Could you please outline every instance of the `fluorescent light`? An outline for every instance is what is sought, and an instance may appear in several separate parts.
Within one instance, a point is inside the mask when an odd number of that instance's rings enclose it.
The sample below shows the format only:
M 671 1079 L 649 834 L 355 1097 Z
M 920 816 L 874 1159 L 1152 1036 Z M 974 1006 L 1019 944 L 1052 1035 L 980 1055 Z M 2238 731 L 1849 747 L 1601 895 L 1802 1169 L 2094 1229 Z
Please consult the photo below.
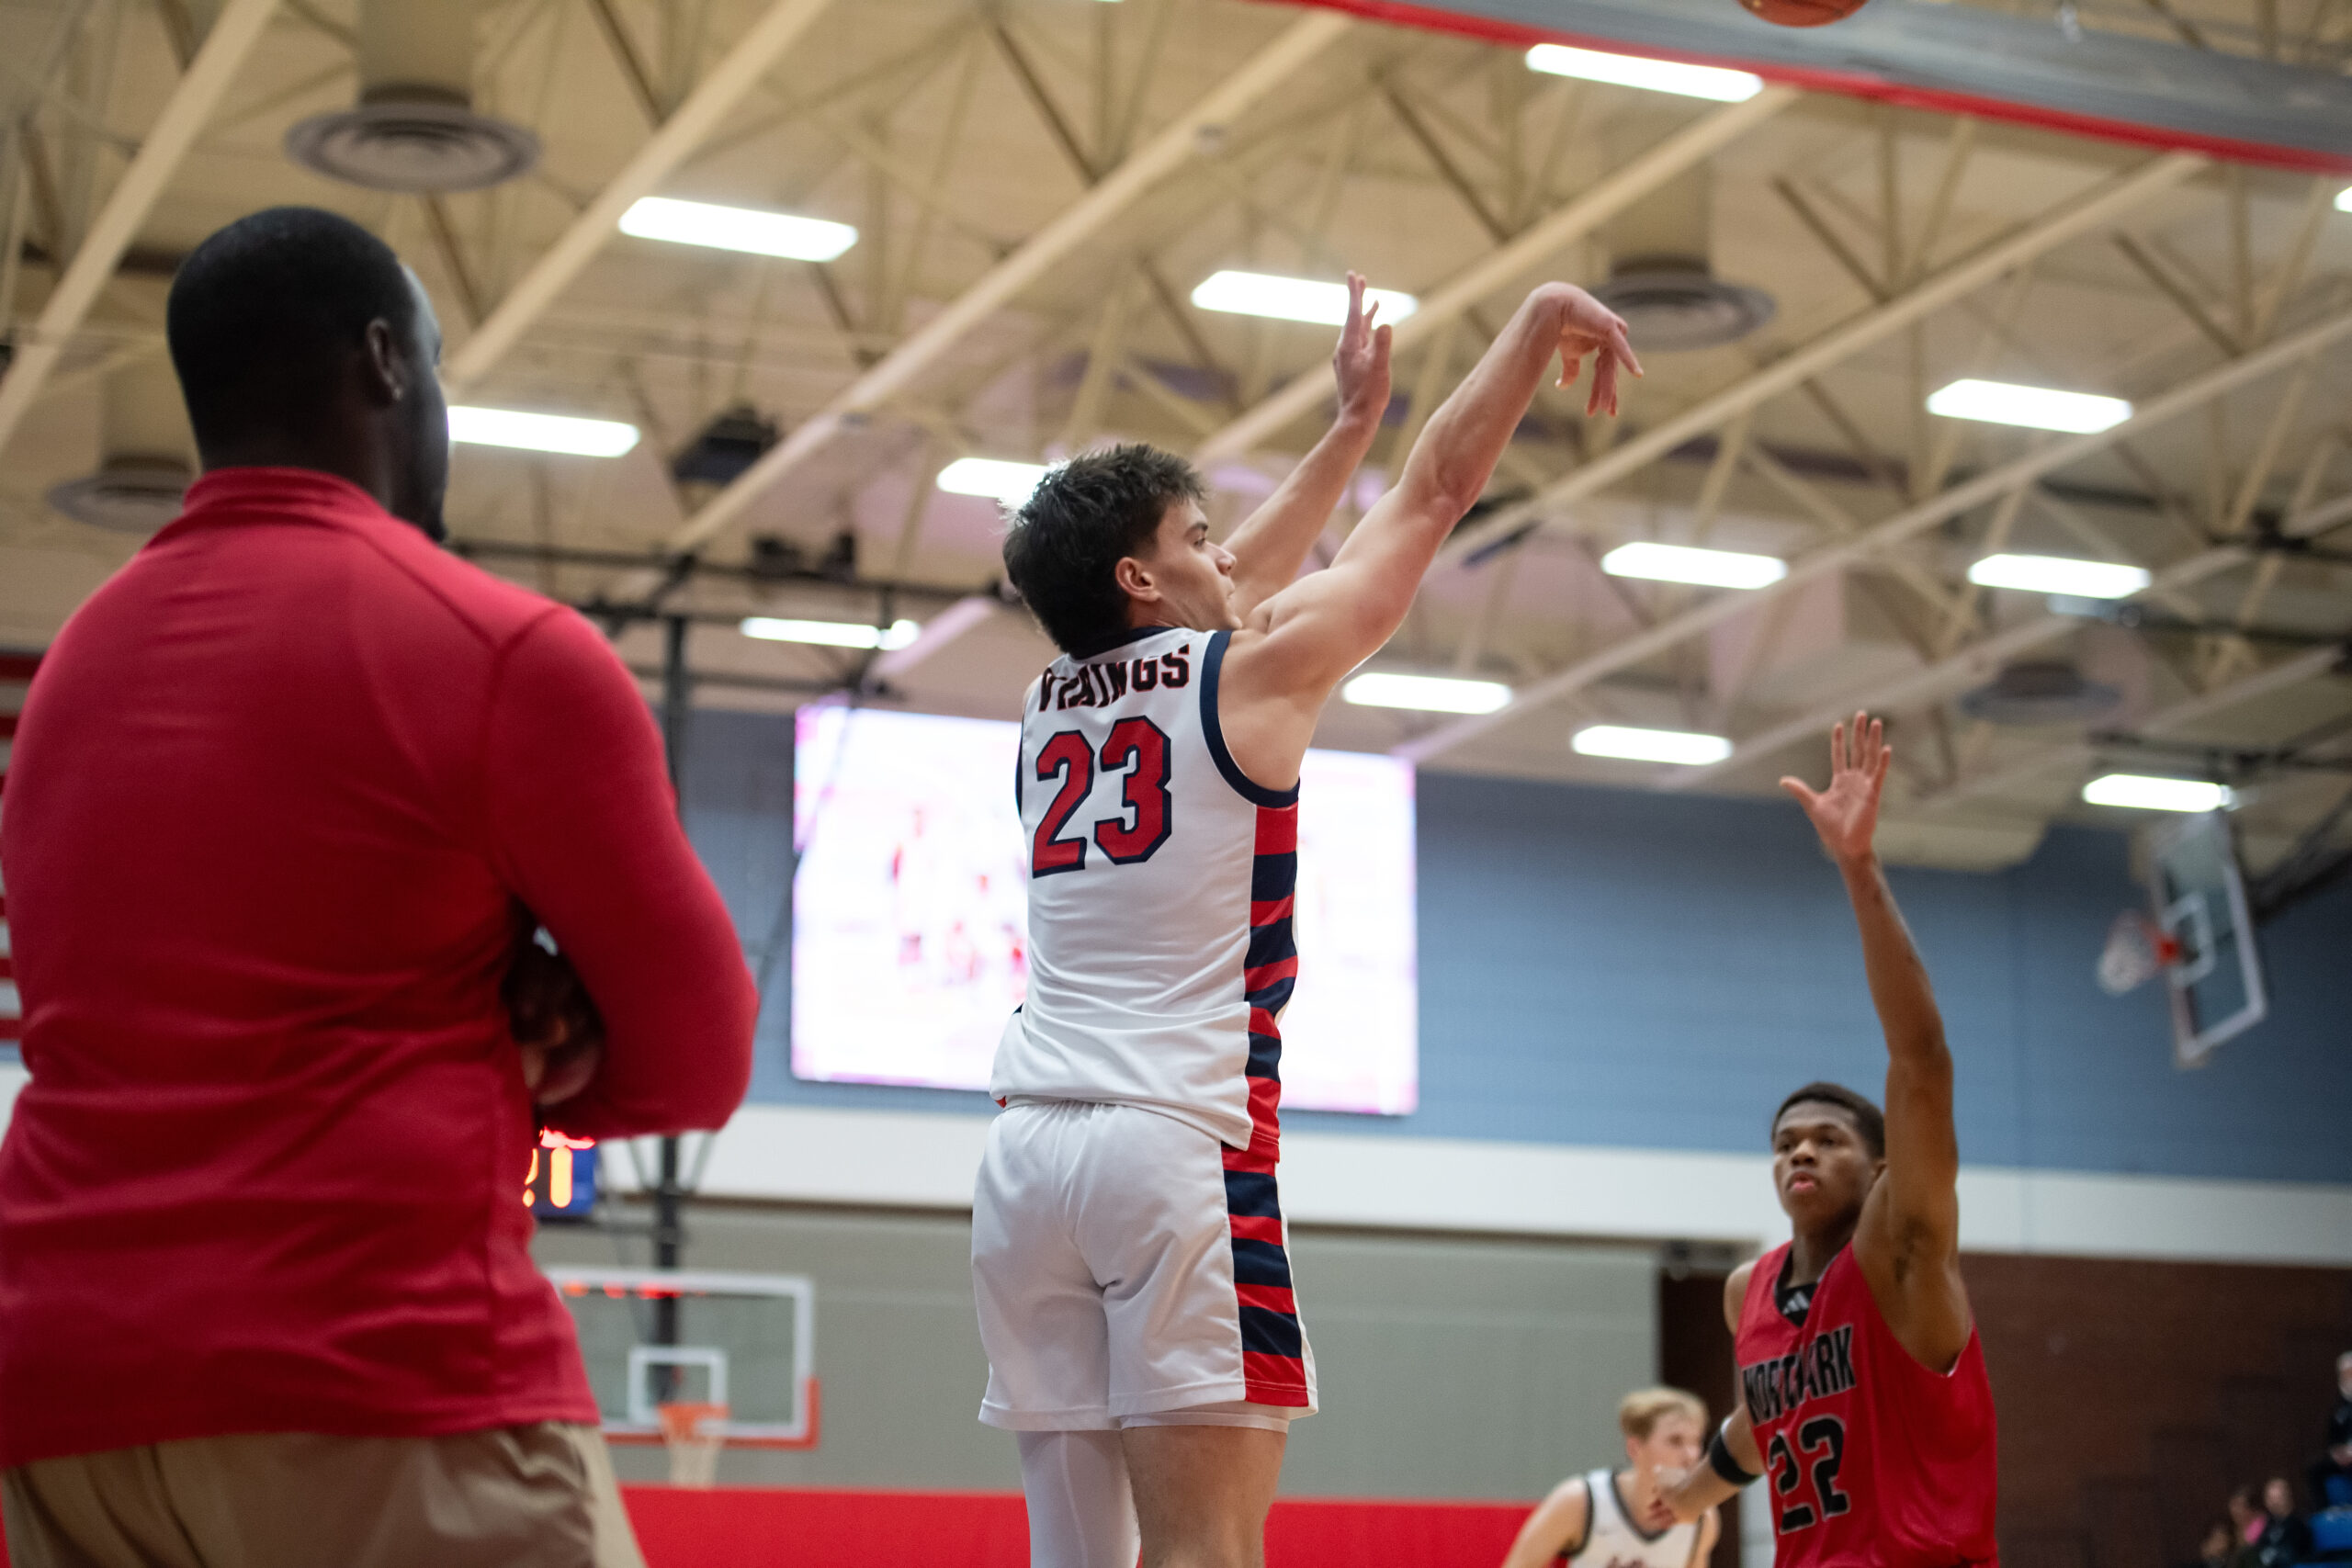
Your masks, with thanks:
M 1342 325 L 1347 318 L 1349 293 L 1344 282 L 1328 282 L 1227 269 L 1216 272 L 1195 288 L 1191 296 L 1191 302 L 1201 309 L 1326 325 Z M 1369 288 L 1363 293 L 1366 308 L 1378 304 L 1383 320 L 1393 323 L 1412 314 L 1419 308 L 1416 297 L 1399 292 Z
M 570 455 L 607 457 L 624 455 L 637 445 L 640 434 L 634 425 L 618 422 L 456 404 L 447 409 L 449 430 L 452 441 Z
M 2339 211 L 2352 212 L 2352 186 L 2348 186 L 2337 195 L 2335 205 Z
M 954 493 L 990 497 L 1011 509 L 1023 504 L 1047 470 L 1046 465 L 968 457 L 951 461 L 937 476 L 937 488 Z
M 1787 576 L 1787 565 L 1777 558 L 1708 548 L 1633 541 L 1609 552 L 1600 561 L 1603 570 L 1616 576 L 1738 589 L 1757 589 L 1777 581 Z
M 831 261 L 855 243 L 858 231 L 847 224 L 789 214 L 649 196 L 635 202 L 619 220 L 620 231 L 632 236 L 812 262 Z
M 738 628 L 742 635 L 754 638 L 865 649 L 894 651 L 910 645 L 922 632 L 919 623 L 906 619 L 896 620 L 888 629 L 866 624 L 754 616 L 744 619 Z
M 2143 568 L 2113 563 L 2030 555 L 1998 554 L 1979 559 L 1968 570 L 1969 581 L 1982 586 L 2013 589 L 2086 599 L 2109 600 L 2126 598 L 2150 586 L 2152 574 Z
M 1764 87 L 1760 77 L 1746 72 L 1604 52 L 1548 43 L 1532 46 L 1525 56 L 1528 66 L 1539 72 L 1722 102 L 1742 102 L 1756 96 Z
M 2226 786 L 2203 781 L 2113 773 L 2087 783 L 2082 792 L 2082 799 L 2094 805 L 2202 814 L 2233 804 L 2233 793 Z
M 1576 733 L 1570 744 L 1579 754 L 1684 765 L 1704 765 L 1721 761 L 1732 755 L 1733 744 L 1724 738 L 1705 734 L 1605 725 L 1589 727 Z
M 2098 433 L 2121 423 L 2132 415 L 2132 405 L 2123 399 L 1971 378 L 1954 381 L 1928 397 L 1928 411 L 1941 416 L 2075 434 Z
M 1512 694 L 1510 687 L 1499 682 L 1455 678 L 1388 673 L 1364 673 L 1347 682 L 1341 690 L 1345 700 L 1353 705 L 1463 714 L 1487 714 L 1507 705 Z

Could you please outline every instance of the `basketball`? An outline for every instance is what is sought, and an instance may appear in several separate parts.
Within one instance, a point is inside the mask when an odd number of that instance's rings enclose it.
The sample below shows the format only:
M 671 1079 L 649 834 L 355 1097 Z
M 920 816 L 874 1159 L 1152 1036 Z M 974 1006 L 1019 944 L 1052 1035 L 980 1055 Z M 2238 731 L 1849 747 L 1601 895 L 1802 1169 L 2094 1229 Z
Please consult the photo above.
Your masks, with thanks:
M 1866 0 L 1741 0 L 1742 6 L 1759 18 L 1778 25 L 1802 28 L 1826 25 L 1845 18 L 1860 9 Z

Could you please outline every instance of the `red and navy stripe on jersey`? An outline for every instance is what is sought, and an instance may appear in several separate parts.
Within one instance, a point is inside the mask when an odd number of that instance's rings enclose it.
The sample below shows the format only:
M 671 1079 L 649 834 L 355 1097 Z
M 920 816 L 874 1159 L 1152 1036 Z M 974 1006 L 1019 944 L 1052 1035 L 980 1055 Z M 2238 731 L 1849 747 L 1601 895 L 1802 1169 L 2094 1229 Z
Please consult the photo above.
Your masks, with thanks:
M 1252 875 L 1250 942 L 1245 964 L 1245 998 L 1250 1008 L 1248 1074 L 1251 1135 L 1248 1147 L 1224 1149 L 1225 1177 L 1248 1400 L 1253 1403 L 1304 1408 L 1309 1402 L 1299 1325 L 1274 1173 L 1279 1157 L 1280 1014 L 1291 998 L 1298 965 L 1292 923 L 1296 874 L 1297 806 L 1259 807 Z

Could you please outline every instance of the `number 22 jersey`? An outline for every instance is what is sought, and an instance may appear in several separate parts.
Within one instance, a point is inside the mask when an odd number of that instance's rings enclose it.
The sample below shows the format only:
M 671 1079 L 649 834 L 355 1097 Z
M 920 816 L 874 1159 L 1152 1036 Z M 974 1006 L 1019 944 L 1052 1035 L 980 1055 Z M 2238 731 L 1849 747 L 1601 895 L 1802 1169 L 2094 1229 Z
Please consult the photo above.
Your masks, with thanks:
M 1272 1169 L 1278 1149 L 1279 1015 L 1289 999 L 1297 964 L 1290 921 L 1296 868 L 1296 789 L 1269 790 L 1247 778 L 1227 751 L 1218 720 L 1219 676 L 1230 633 L 1148 626 L 1086 658 L 1058 658 L 1026 695 L 1015 785 L 1029 864 L 1029 988 L 1001 1040 L 991 1077 L 991 1096 L 1132 1104 L 1161 1112 L 1205 1132 L 1260 1168 Z
M 1735 1340 L 1743 1395 L 1764 1461 L 1776 1532 L 1775 1568 L 1941 1568 L 1996 1563 L 1996 1416 L 1980 1341 L 1974 1331 L 1951 1371 L 1939 1375 L 1914 1359 L 1890 1330 L 1849 1247 L 1837 1253 L 1804 1306 L 1782 1307 L 1779 1285 L 1791 1252 L 1787 1244 L 1759 1258 L 1749 1277 Z

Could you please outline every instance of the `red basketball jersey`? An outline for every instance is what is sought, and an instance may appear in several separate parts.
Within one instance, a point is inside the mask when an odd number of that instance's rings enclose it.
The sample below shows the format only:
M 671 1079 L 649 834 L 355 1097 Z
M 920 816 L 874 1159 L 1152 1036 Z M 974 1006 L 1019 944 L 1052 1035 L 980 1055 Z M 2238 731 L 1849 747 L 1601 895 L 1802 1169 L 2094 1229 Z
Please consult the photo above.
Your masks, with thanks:
M 1995 1412 L 1979 1339 L 1974 1332 L 1951 1371 L 1940 1375 L 1922 1366 L 1894 1339 L 1849 1248 L 1835 1256 L 1798 1323 L 1782 1311 L 1776 1291 L 1791 1250 L 1785 1245 L 1760 1258 L 1750 1275 L 1735 1342 L 1744 1396 L 1764 1461 L 1776 1531 L 1776 1568 L 1948 1568 L 1996 1563 Z

